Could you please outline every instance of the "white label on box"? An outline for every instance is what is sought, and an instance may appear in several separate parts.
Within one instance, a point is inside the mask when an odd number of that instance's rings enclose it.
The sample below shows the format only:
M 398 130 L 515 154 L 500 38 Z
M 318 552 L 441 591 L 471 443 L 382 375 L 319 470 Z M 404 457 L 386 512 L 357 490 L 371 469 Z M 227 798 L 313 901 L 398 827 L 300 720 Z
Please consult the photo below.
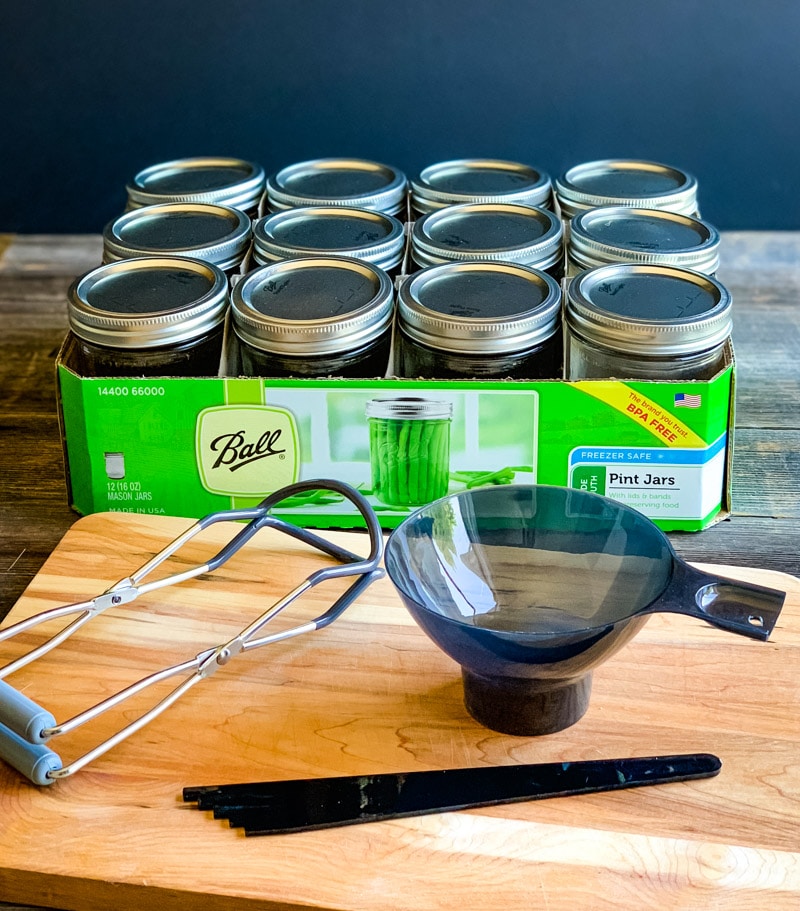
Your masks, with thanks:
M 590 491 L 610 497 L 636 509 L 651 518 L 702 519 L 719 507 L 724 476 L 727 435 L 723 435 L 707 449 L 679 449 L 624 447 L 576 447 L 570 452 L 569 481 L 571 487 Z

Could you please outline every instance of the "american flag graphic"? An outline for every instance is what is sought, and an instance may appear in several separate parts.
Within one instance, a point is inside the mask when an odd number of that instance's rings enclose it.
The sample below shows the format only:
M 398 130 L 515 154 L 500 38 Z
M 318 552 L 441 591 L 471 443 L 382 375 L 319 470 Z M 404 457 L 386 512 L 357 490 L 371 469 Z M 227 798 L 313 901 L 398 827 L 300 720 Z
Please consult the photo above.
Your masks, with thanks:
M 701 407 L 702 399 L 700 394 L 690 394 L 680 392 L 682 393 L 675 393 L 674 400 L 674 406 L 679 407 L 697 408 Z

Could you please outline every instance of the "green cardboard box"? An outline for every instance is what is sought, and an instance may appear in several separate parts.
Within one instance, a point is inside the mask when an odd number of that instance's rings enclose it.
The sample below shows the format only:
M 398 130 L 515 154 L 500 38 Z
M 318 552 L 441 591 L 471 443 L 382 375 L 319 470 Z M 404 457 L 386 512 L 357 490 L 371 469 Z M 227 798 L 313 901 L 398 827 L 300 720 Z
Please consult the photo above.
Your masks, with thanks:
M 710 381 L 462 381 L 226 378 L 222 377 L 135 379 L 81 377 L 72 366 L 68 341 L 58 357 L 57 373 L 70 502 L 81 514 L 108 511 L 200 517 L 211 512 L 257 503 L 264 495 L 300 479 L 336 478 L 366 491 L 385 529 L 393 528 L 426 497 L 489 483 L 539 483 L 588 489 L 617 499 L 642 511 L 665 530 L 699 530 L 722 518 L 729 511 L 728 470 L 732 446 L 734 358 L 729 344 L 724 369 Z M 366 406 L 375 399 L 406 397 L 449 405 L 449 452 L 432 452 L 422 424 L 409 422 L 393 436 L 371 434 Z M 303 526 L 348 528 L 361 523 L 349 504 L 332 496 L 288 501 L 275 513 Z M 391 466 L 391 482 L 380 475 Z M 383 450 L 375 453 L 378 436 Z

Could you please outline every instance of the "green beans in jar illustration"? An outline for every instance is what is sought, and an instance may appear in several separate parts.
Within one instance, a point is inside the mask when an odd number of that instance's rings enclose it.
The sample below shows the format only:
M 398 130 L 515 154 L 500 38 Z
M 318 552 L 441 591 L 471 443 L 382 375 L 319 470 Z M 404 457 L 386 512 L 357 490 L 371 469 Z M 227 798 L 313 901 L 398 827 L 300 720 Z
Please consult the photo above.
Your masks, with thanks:
M 452 416 L 452 403 L 430 400 L 419 397 L 373 398 L 366 406 L 370 437 L 370 455 L 373 492 L 380 501 L 389 506 L 406 507 L 424 505 L 447 494 L 449 481 L 450 427 Z

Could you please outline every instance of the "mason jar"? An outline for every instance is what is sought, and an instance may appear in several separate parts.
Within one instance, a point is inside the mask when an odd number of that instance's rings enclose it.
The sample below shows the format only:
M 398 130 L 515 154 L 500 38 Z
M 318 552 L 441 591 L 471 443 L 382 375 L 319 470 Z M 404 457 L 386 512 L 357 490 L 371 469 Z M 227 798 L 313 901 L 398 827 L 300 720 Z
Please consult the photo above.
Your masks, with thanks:
M 610 206 L 587 210 L 576 215 L 571 222 L 568 245 L 568 273 L 570 277 L 585 269 L 618 262 L 675 266 L 714 275 L 719 264 L 720 234 L 714 226 L 698 218 L 662 210 L 653 210 L 621 206 Z
M 552 211 L 535 207 L 504 203 L 478 203 L 455 205 L 434 211 L 417 219 L 411 231 L 411 256 L 419 268 L 450 262 L 483 260 L 497 262 L 511 262 L 550 272 L 556 279 L 563 276 L 563 230 L 561 221 Z
M 212 264 L 193 259 L 173 257 L 148 257 L 122 260 L 100 266 L 75 280 L 68 291 L 68 313 L 70 329 L 68 361 L 81 375 L 89 377 L 217 376 L 220 365 L 224 321 L 228 303 L 228 282 L 223 272 Z
M 386 164 L 360 159 L 338 158 L 324 158 L 297 163 L 286 167 L 269 177 L 266 186 L 269 211 L 277 211 L 300 206 L 346 206 L 384 212 L 390 215 L 405 213 L 407 181 L 404 173 Z
M 692 216 L 698 212 L 696 179 L 686 171 L 664 164 L 648 161 L 608 159 L 579 164 L 567 170 L 555 183 L 556 196 L 564 219 L 570 219 L 582 211 L 601 206 L 627 206 L 650 209 L 661 209 Z
M 405 378 L 449 379 L 486 378 L 545 379 L 560 377 L 562 357 L 561 328 L 561 292 L 559 283 L 545 272 L 512 263 L 462 262 L 429 267 L 406 277 L 400 286 L 398 294 L 398 331 L 396 335 L 397 374 Z
M 193 202 L 225 205 L 255 215 L 265 186 L 265 172 L 259 164 L 234 158 L 199 157 L 175 160 L 154 165 L 139 172 L 127 186 L 127 210 L 170 202 Z
M 461 159 L 435 163 L 424 168 L 416 179 L 410 182 L 412 208 L 421 215 L 448 206 L 467 203 L 508 203 L 550 208 L 552 200 L 552 182 L 548 174 L 529 165 L 510 161 L 489 159 Z
M 725 347 L 730 337 L 732 300 L 729 291 L 714 278 L 698 272 L 666 266 L 623 264 L 612 264 L 585 271 L 570 280 L 565 307 L 566 336 L 565 341 L 566 379 L 603 379 L 710 380 L 724 365 Z
M 369 428 L 372 493 L 384 504 L 403 508 L 424 505 L 447 494 L 449 483 L 450 429 L 453 408 L 451 403 L 412 396 L 388 397 L 372 399 L 367 403 L 366 412 Z
M 284 260 L 257 268 L 237 283 L 232 294 L 232 323 L 238 342 L 240 368 L 243 375 L 266 377 L 384 377 L 388 368 L 393 310 L 393 283 L 384 271 L 359 260 L 345 257 L 318 256 Z
M 405 239 L 403 224 L 397 219 L 382 212 L 343 206 L 312 206 L 294 208 L 270 214 L 258 220 L 254 227 L 253 261 L 260 266 L 285 259 L 314 255 L 331 255 L 352 257 L 369 263 L 391 274 L 397 272 L 403 258 Z
M 202 203 L 169 203 L 142 207 L 129 211 L 108 224 L 103 233 L 103 262 L 107 263 L 136 257 L 168 255 L 193 258 L 212 263 L 230 276 L 238 271 L 248 251 L 251 238 L 251 220 L 244 211 L 226 206 Z

